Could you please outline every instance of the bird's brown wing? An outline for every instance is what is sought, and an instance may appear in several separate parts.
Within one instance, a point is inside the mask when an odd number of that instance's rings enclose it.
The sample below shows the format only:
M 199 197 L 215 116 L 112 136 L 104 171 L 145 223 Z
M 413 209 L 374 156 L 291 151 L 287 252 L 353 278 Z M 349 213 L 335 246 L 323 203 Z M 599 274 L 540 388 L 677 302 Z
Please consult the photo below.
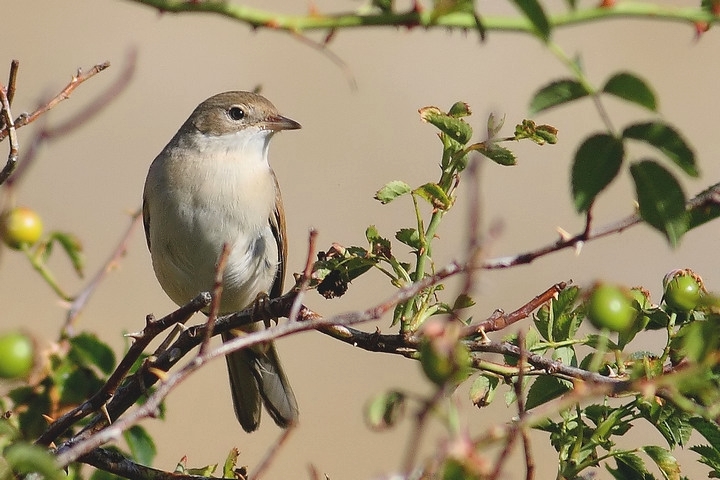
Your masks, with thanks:
M 144 229 L 147 245 L 149 250 L 151 249 L 150 240 L 150 227 L 149 210 L 148 203 L 143 195 L 143 204 L 142 208 L 143 222 Z
M 270 298 L 275 298 L 283 294 L 283 288 L 285 272 L 285 267 L 287 260 L 287 252 L 288 248 L 286 232 L 286 226 L 284 209 L 278 182 L 274 172 L 272 172 L 275 185 L 276 197 L 275 208 L 269 219 L 270 225 L 277 242 L 278 252 L 278 268 L 274 282 L 269 293 Z

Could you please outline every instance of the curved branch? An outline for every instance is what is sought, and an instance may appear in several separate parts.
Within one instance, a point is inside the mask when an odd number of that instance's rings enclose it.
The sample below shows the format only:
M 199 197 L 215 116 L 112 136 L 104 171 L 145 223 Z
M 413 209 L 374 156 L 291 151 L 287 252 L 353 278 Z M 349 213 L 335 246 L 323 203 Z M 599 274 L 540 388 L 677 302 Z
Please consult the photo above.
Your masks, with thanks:
M 173 480 L 216 480 L 216 477 L 206 477 L 195 475 L 184 474 L 177 472 L 168 472 L 138 464 L 126 458 L 121 454 L 114 451 L 98 448 L 77 460 L 95 467 L 99 469 L 125 478 L 134 479 Z
M 312 30 L 328 30 L 361 27 L 435 27 L 477 30 L 477 17 L 471 12 L 455 12 L 439 15 L 432 9 L 423 10 L 413 7 L 404 12 L 380 11 L 369 13 L 350 12 L 333 14 L 323 14 L 313 11 L 305 15 L 290 15 L 252 8 L 222 0 L 191 1 L 183 0 L 133 0 L 138 3 L 153 7 L 162 12 L 175 13 L 200 12 L 216 14 L 245 23 L 254 28 L 263 28 L 288 32 L 298 32 Z M 608 7 L 600 6 L 573 10 L 565 13 L 547 16 L 551 27 L 564 27 L 597 20 L 627 18 L 639 18 L 696 24 L 701 23 L 711 24 L 720 22 L 720 17 L 713 15 L 710 11 L 694 7 L 681 7 L 632 1 L 622 1 Z M 534 33 L 534 25 L 525 17 L 490 16 L 482 15 L 482 26 L 485 31 L 494 31 Z

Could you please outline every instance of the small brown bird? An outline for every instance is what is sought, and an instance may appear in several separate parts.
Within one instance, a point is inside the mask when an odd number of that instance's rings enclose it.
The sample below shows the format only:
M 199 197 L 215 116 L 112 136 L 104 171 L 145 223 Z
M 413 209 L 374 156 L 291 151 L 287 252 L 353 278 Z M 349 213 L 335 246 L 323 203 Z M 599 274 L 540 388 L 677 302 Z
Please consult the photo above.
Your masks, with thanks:
M 212 290 L 216 266 L 224 244 L 231 248 L 223 278 L 220 314 L 246 309 L 263 292 L 274 298 L 282 293 L 287 251 L 284 211 L 277 179 L 268 162 L 269 141 L 276 132 L 301 128 L 300 124 L 279 114 L 276 108 L 264 97 L 250 92 L 234 91 L 215 95 L 198 106 L 150 166 L 145 185 L 143 200 L 143 219 L 154 270 L 160 285 L 172 300 L 179 305 L 187 303 L 200 292 Z M 226 357 L 236 415 L 244 430 L 251 432 L 259 427 L 262 403 L 278 425 L 284 428 L 298 421 L 298 408 L 294 394 L 281 367 L 275 346 L 270 343 L 236 352 Z M 225 341 L 233 335 L 223 335 Z

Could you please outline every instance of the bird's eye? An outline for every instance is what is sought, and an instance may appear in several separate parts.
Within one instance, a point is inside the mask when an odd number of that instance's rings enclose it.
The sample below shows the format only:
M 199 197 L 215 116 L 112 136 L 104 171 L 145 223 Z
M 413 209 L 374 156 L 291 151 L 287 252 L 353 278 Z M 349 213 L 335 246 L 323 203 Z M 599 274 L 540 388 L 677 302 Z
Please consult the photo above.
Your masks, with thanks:
M 241 120 L 246 116 L 245 112 L 241 107 L 237 106 L 233 106 L 228 110 L 228 114 L 231 119 L 237 121 Z

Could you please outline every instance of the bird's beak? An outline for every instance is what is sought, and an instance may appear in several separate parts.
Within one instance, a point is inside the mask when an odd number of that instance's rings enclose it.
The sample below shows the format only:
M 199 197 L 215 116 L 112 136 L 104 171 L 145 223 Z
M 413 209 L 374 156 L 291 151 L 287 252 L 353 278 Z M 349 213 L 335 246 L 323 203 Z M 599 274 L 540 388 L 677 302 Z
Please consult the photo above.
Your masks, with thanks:
M 297 122 L 291 119 L 278 115 L 276 116 L 272 116 L 267 118 L 263 123 L 264 128 L 275 131 L 287 130 L 300 129 L 301 125 Z

